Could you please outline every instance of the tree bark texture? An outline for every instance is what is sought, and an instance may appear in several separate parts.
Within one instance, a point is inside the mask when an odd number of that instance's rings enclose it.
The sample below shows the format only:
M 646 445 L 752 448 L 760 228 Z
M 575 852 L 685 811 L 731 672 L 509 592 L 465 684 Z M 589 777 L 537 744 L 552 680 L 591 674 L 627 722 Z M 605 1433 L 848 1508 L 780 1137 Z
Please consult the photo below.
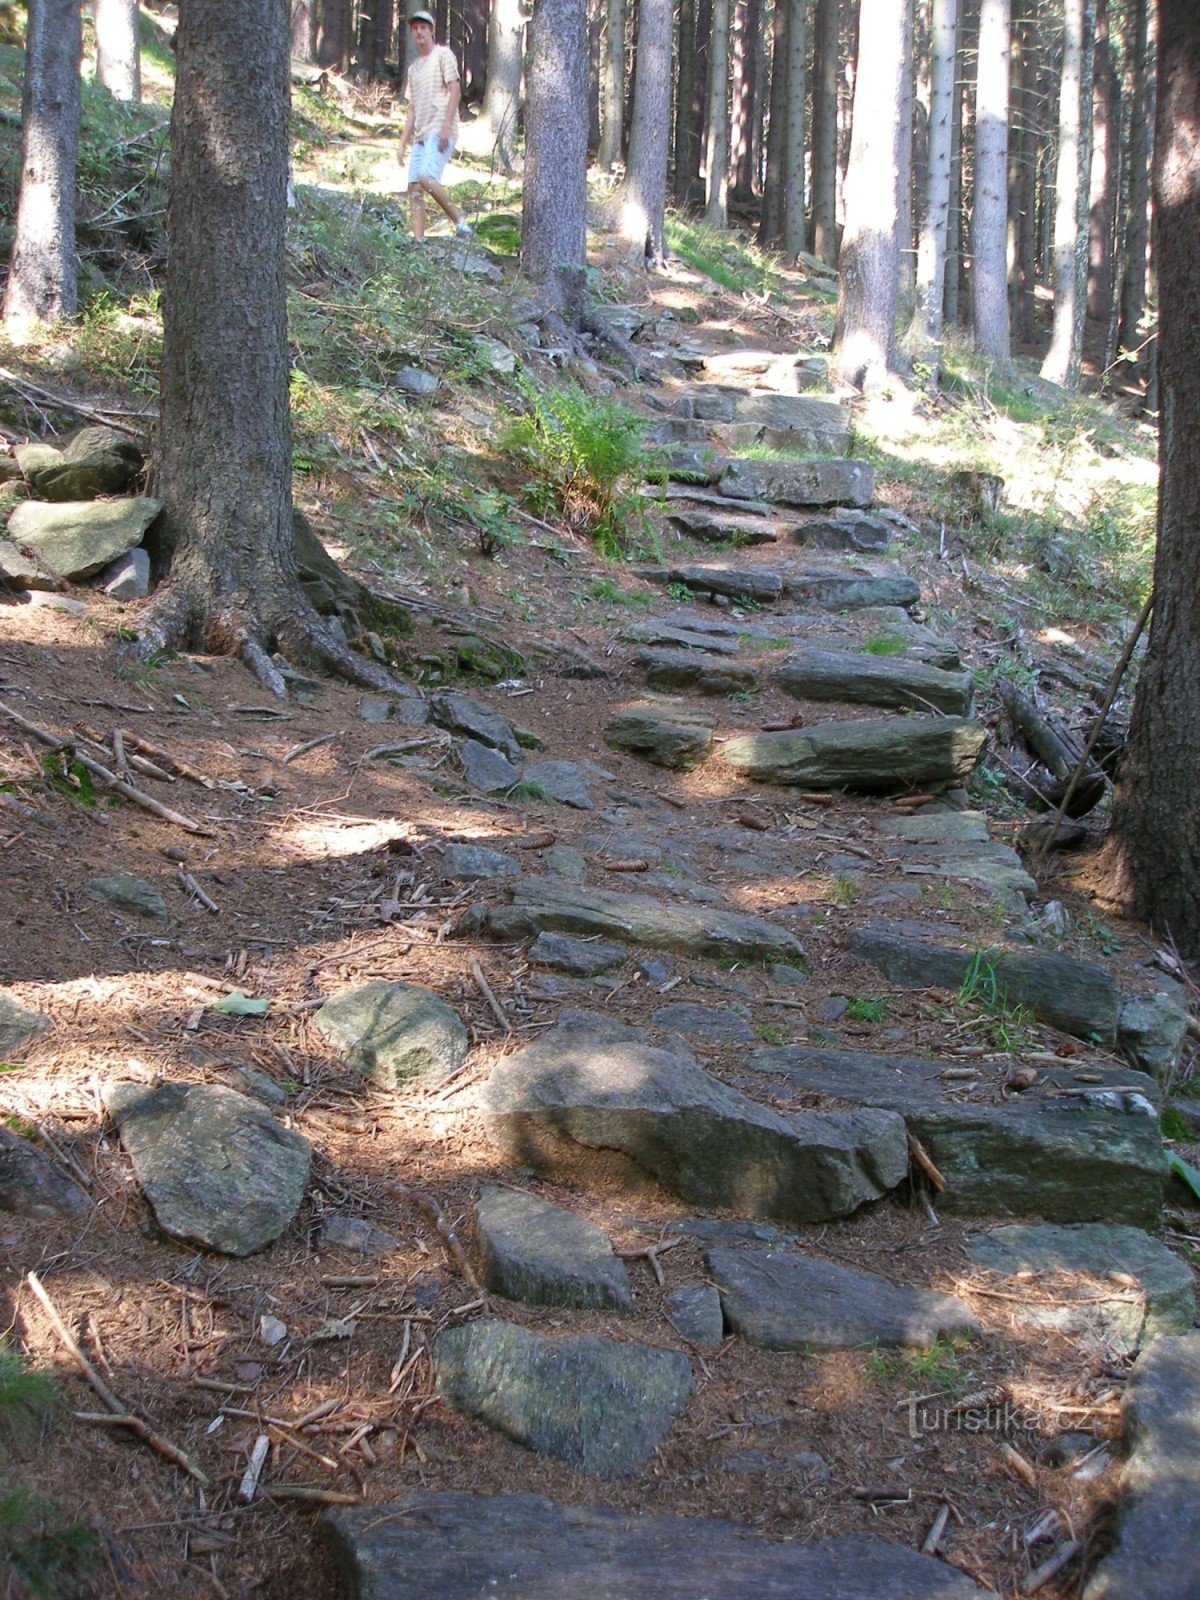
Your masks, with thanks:
M 1007 370 L 1011 362 L 1007 271 L 1008 140 L 1011 27 L 1010 0 L 983 0 L 980 16 L 975 136 L 975 197 L 972 218 L 972 320 L 976 347 L 995 368 Z
M 897 234 L 898 244 L 898 275 L 897 298 L 906 320 L 910 320 L 915 296 L 915 255 L 913 247 L 913 205 L 912 201 L 914 89 L 913 34 L 915 15 L 915 0 L 900 0 L 905 12 L 904 21 L 906 55 L 902 70 L 900 115 L 903 132 L 899 147 Z
M 525 127 L 526 141 L 524 179 L 521 264 L 524 275 L 544 287 L 560 310 L 570 310 L 567 286 L 585 267 L 585 222 L 587 135 L 586 84 L 587 62 L 586 0 L 536 0 L 531 23 L 526 88 Z
M 1128 142 L 1128 204 L 1122 279 L 1120 345 L 1126 351 L 1136 351 L 1142 342 L 1140 327 L 1146 304 L 1146 262 L 1149 227 L 1150 123 L 1148 112 L 1151 74 L 1147 67 L 1148 0 L 1132 0 L 1127 17 L 1126 52 L 1129 64 L 1130 120 Z
M 762 0 L 734 0 L 731 43 L 732 69 L 730 130 L 730 187 L 734 198 L 745 205 L 753 202 L 755 190 L 754 137 L 755 119 L 758 113 L 757 52 L 758 32 L 762 25 Z
M 609 172 L 620 159 L 623 145 L 625 83 L 625 0 L 608 0 L 601 92 L 601 137 L 597 160 L 602 169 Z
M 632 118 L 625 190 L 622 208 L 622 233 L 633 247 L 644 250 L 646 263 L 654 268 L 665 260 L 664 228 L 671 101 L 672 61 L 672 0 L 639 0 L 639 23 Z
M 927 182 L 918 254 L 917 297 L 910 344 L 914 357 L 932 368 L 931 381 L 936 385 L 940 356 L 945 278 L 947 225 L 949 211 L 957 35 L 958 0 L 932 0 L 930 23 L 930 101 L 928 123 Z
M 319 0 L 320 8 L 316 52 L 317 64 L 340 70 L 345 62 L 350 31 L 350 6 L 347 0 Z
M 901 143 L 910 136 L 901 114 L 904 97 L 902 80 L 909 60 L 906 6 L 893 0 L 862 0 L 851 148 L 845 183 L 845 224 L 841 247 L 838 309 L 830 367 L 841 381 L 862 389 L 880 383 L 895 367 L 895 320 L 899 251 Z
M 712 226 L 723 228 L 727 225 L 727 195 L 728 189 L 730 0 L 712 0 L 709 52 L 709 73 L 705 136 L 705 220 Z
M 1120 109 L 1119 85 L 1113 62 L 1109 36 L 1109 0 L 1096 0 L 1096 13 L 1089 210 L 1088 265 L 1086 313 L 1090 320 L 1107 325 L 1111 312 L 1114 287 L 1113 233 L 1115 217 L 1119 163 Z
M 678 64 L 675 79 L 675 94 L 672 173 L 672 193 L 676 205 L 686 206 L 693 197 L 694 174 L 699 165 L 698 130 L 693 107 L 696 72 L 697 26 L 697 0 L 680 0 L 678 11 L 676 55 Z
M 1009 171 L 1010 303 L 1013 338 L 1022 346 L 1033 342 L 1036 281 L 1036 167 L 1038 152 L 1035 122 L 1036 38 L 1030 0 L 1014 0 L 1012 27 L 1012 118 Z
M 1041 368 L 1041 376 L 1070 390 L 1078 390 L 1082 368 L 1082 340 L 1086 295 L 1091 120 L 1093 0 L 1064 0 L 1064 42 L 1059 115 L 1059 145 L 1055 184 L 1054 257 L 1054 314 L 1050 346 Z
M 1184 959 L 1200 959 L 1200 426 L 1200 77 L 1200 11 L 1191 0 L 1159 0 L 1158 81 L 1155 169 L 1155 254 L 1159 290 L 1160 494 L 1154 581 L 1155 606 L 1147 651 L 1134 700 L 1129 743 L 1116 796 L 1112 840 L 1118 879 L 1135 912 L 1175 940 Z
M 814 255 L 831 266 L 837 263 L 836 199 L 837 193 L 837 130 L 839 39 L 839 0 L 817 0 L 815 14 L 812 157 L 812 213 L 811 246 Z
M 94 23 L 96 46 L 96 73 L 98 81 L 117 99 L 129 103 L 139 102 L 141 97 L 139 17 L 137 0 L 94 0 Z
M 784 253 L 793 262 L 805 246 L 805 107 L 807 92 L 807 0 L 786 0 L 788 11 L 785 139 L 781 169 Z
M 316 64 L 318 25 L 316 0 L 292 0 L 290 24 L 290 53 L 295 60 L 308 64 Z
M 769 120 L 766 163 L 759 241 L 765 245 L 775 245 L 782 241 L 784 225 L 784 200 L 782 172 L 787 133 L 788 59 L 788 34 L 790 18 L 788 0 L 775 0 L 773 7 L 773 31 L 769 99 Z
M 490 132 L 496 161 L 503 172 L 510 173 L 513 168 L 512 156 L 519 112 L 525 24 L 521 0 L 491 0 L 488 24 L 486 86 L 481 116 Z
M 963 77 L 963 47 L 964 29 L 963 8 L 960 0 L 957 35 L 955 78 L 951 127 L 951 150 L 950 193 L 947 222 L 945 281 L 943 301 L 943 326 L 957 327 L 960 320 L 962 273 L 963 201 L 962 154 L 964 120 L 965 84 Z
M 76 168 L 80 121 L 80 79 L 81 25 L 80 0 L 31 0 L 28 15 L 22 111 L 22 150 L 16 222 L 3 307 L 4 323 L 10 335 L 19 337 L 34 325 L 73 315 L 77 309 L 77 265 L 75 247 Z

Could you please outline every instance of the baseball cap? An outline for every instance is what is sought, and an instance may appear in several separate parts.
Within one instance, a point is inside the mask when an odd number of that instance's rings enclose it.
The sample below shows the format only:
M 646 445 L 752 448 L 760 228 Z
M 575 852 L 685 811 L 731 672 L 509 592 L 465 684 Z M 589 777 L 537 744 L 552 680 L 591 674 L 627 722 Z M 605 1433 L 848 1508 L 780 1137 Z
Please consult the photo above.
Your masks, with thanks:
M 408 26 L 418 22 L 422 22 L 426 23 L 432 27 L 436 25 L 434 16 L 428 10 L 417 10 L 410 14 L 407 19 Z

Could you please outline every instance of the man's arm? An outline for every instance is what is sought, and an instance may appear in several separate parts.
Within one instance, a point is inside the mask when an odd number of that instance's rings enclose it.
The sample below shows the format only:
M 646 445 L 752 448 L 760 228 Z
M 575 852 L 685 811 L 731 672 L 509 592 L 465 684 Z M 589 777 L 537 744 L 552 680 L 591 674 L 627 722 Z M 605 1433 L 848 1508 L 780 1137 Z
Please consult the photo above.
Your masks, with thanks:
M 449 145 L 455 118 L 461 99 L 461 82 L 456 78 L 448 85 L 448 99 L 439 134 L 438 144 L 441 151 L 445 151 Z
M 398 159 L 402 165 L 412 141 L 414 128 L 414 110 L 411 98 L 408 104 L 406 118 L 398 152 Z

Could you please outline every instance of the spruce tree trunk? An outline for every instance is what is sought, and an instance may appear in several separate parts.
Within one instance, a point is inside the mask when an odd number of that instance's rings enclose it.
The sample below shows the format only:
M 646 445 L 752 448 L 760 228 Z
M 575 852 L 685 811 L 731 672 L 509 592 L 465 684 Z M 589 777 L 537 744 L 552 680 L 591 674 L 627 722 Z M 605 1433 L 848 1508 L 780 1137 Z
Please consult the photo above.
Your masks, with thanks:
M 31 0 L 28 14 L 22 110 L 22 149 L 17 213 L 3 308 L 5 327 L 10 337 L 21 339 L 39 322 L 51 322 L 74 314 L 77 309 L 77 267 L 75 245 L 76 169 L 80 121 L 80 76 L 81 30 L 80 0 Z
M 785 138 L 781 172 L 784 252 L 788 260 L 793 262 L 805 246 L 805 107 L 807 92 L 807 57 L 806 0 L 788 0 Z
M 317 64 L 340 71 L 344 65 L 351 35 L 350 20 L 351 7 L 350 0 L 320 0 L 320 15 L 317 40 Z
M 498 166 L 507 174 L 513 170 L 512 154 L 518 124 L 525 24 L 521 0 L 491 0 L 488 23 L 486 86 L 481 116 L 486 125 Z
M 622 232 L 635 254 L 644 253 L 645 263 L 654 269 L 665 260 L 664 234 L 672 75 L 672 0 L 639 0 L 639 21 L 630 143 L 622 211 Z
M 1012 27 L 1012 128 L 1010 134 L 1009 208 L 1010 263 L 1010 308 L 1013 338 L 1021 346 L 1033 342 L 1036 277 L 1036 176 L 1037 146 L 1034 67 L 1035 39 L 1030 0 L 1014 0 Z
M 1086 297 L 1091 119 L 1093 0 L 1065 0 L 1054 231 L 1054 315 L 1050 346 L 1041 366 L 1041 376 L 1072 391 L 1079 388 L 1082 366 L 1082 339 Z
M 812 213 L 811 250 L 817 258 L 830 265 L 837 264 L 836 196 L 837 192 L 837 131 L 839 32 L 839 0 L 817 0 L 815 18 L 812 159 Z
M 714 227 L 723 228 L 727 225 L 727 201 L 729 158 L 729 78 L 730 0 L 712 0 L 705 147 L 706 192 L 705 197 L 705 220 Z
M 918 255 L 917 296 L 910 341 L 912 355 L 931 369 L 930 383 L 936 386 L 939 371 L 945 280 L 947 225 L 950 206 L 958 0 L 933 0 L 930 21 L 930 106 L 928 124 L 927 185 Z
M 1008 152 L 1011 21 L 1010 0 L 983 0 L 980 16 L 975 139 L 975 192 L 971 236 L 973 267 L 971 280 L 974 341 L 979 350 L 998 370 L 1006 371 L 1011 363 L 1007 269 Z
M 731 198 L 748 206 L 754 200 L 754 123 L 757 112 L 757 31 L 761 25 L 761 0 L 734 0 L 731 28 L 731 54 L 730 163 L 729 181 Z
M 677 51 L 678 69 L 676 74 L 673 149 L 673 197 L 677 205 L 684 206 L 690 203 L 695 170 L 698 164 L 693 103 L 696 71 L 697 23 L 697 0 L 680 0 L 677 36 Z
M 910 320 L 915 297 L 915 254 L 913 248 L 913 218 L 912 185 L 914 89 L 912 43 L 915 12 L 914 0 L 899 0 L 905 9 L 904 26 L 908 52 L 902 66 L 901 93 L 901 120 L 904 131 L 899 148 L 897 236 L 899 245 L 897 303 L 906 322 Z
M 290 53 L 295 60 L 308 64 L 317 64 L 317 0 L 292 0 L 290 27 Z
M 1116 208 L 1119 155 L 1120 111 L 1119 87 L 1110 47 L 1108 0 L 1096 0 L 1092 145 L 1089 196 L 1089 228 L 1086 314 L 1089 319 L 1107 326 L 1111 312 L 1114 287 L 1113 234 Z
M 620 159 L 624 140 L 623 132 L 625 89 L 625 0 L 608 0 L 606 20 L 601 96 L 601 137 L 597 160 L 603 171 L 610 171 Z
M 1154 607 L 1149 642 L 1134 701 L 1129 741 L 1114 804 L 1112 859 L 1118 884 L 1134 911 L 1175 942 L 1184 960 L 1200 960 L 1200 581 L 1200 340 L 1200 143 L 1200 11 L 1191 0 L 1158 0 L 1158 100 L 1155 163 L 1155 255 L 1159 294 L 1160 496 L 1154 579 Z
M 572 323 L 579 319 L 585 263 L 585 223 L 587 136 L 586 84 L 587 61 L 586 0 L 536 0 L 530 27 L 525 114 L 525 158 L 522 227 L 521 270 L 527 278 L 542 286 L 548 301 Z
M 773 42 L 771 64 L 766 171 L 759 234 L 760 244 L 773 246 L 782 242 L 785 204 L 782 173 L 787 136 L 788 56 L 789 0 L 775 0 L 773 7 Z
M 963 203 L 962 156 L 965 89 L 963 73 L 964 51 L 963 7 L 960 2 L 956 40 L 956 59 L 951 130 L 951 161 L 950 194 L 947 221 L 945 284 L 943 302 L 943 327 L 957 328 L 960 320 L 959 311 L 961 302 L 962 267 Z
M 1151 77 L 1147 60 L 1148 0 L 1132 0 L 1127 17 L 1126 51 L 1129 61 L 1130 118 L 1128 164 L 1129 171 L 1127 224 L 1123 243 L 1124 255 L 1122 278 L 1120 345 L 1126 351 L 1138 350 L 1143 336 L 1139 330 L 1146 304 L 1146 264 L 1149 224 L 1150 122 L 1147 114 Z
M 94 23 L 96 46 L 96 75 L 98 80 L 116 99 L 129 103 L 139 102 L 141 97 L 139 21 L 137 0 L 94 0 Z
M 907 32 L 908 7 L 893 0 L 862 0 L 851 146 L 845 185 L 845 227 L 841 246 L 838 312 L 830 360 L 832 373 L 841 381 L 863 389 L 879 385 L 895 368 L 895 318 L 899 260 L 900 182 L 903 140 L 911 136 L 902 117 L 903 79 L 910 53 Z

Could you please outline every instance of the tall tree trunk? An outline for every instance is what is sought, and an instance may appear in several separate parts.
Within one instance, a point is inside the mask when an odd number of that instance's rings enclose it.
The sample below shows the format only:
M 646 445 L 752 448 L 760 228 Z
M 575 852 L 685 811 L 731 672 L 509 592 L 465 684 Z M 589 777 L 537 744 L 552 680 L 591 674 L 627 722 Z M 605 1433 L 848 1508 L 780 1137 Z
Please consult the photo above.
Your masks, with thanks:
M 35 324 L 73 315 L 77 309 L 77 268 L 75 246 L 76 168 L 79 136 L 81 27 L 80 0 L 31 0 L 28 14 L 22 110 L 22 152 L 16 222 L 3 307 L 4 324 L 11 338 L 22 338 Z
M 1160 493 L 1151 634 L 1134 701 L 1129 744 L 1114 805 L 1113 859 L 1118 881 L 1136 913 L 1148 919 L 1159 933 L 1173 938 L 1185 960 L 1200 960 L 1200 582 L 1200 427 L 1200 153 L 1200 11 L 1191 0 L 1158 0 L 1158 99 L 1155 165 L 1155 253 L 1159 289 Z
M 705 202 L 705 219 L 712 226 L 723 228 L 727 225 L 727 193 L 728 189 L 730 0 L 712 0 L 705 148 L 706 191 Z
M 672 17 L 671 0 L 639 0 L 639 26 L 630 145 L 622 212 L 622 232 L 636 254 L 643 251 L 647 266 L 658 267 L 665 259 L 664 232 L 668 146 L 670 133 Z
M 730 182 L 733 198 L 743 204 L 753 203 L 755 190 L 754 141 L 755 118 L 758 114 L 757 42 L 762 20 L 762 0 L 736 0 L 731 50 L 733 62 L 732 73 L 730 157 Z
M 1010 300 L 1014 338 L 1021 346 L 1033 342 L 1036 281 L 1036 195 L 1035 64 L 1036 38 L 1030 0 L 1016 0 L 1013 17 L 1013 132 L 1010 141 L 1009 225 L 1010 231 Z
M 512 156 L 519 111 L 525 23 L 521 0 L 491 0 L 488 24 L 486 85 L 481 117 L 487 128 L 498 164 L 505 173 L 512 172 Z
M 585 236 L 587 142 L 586 80 L 587 63 L 586 0 L 535 0 L 530 30 L 526 91 L 521 266 L 523 274 L 543 287 L 552 304 L 573 323 L 582 308 L 582 281 L 586 263 Z
M 976 347 L 997 369 L 1007 370 L 1011 363 L 1007 274 L 1007 228 L 1009 97 L 1011 25 L 1010 0 L 983 0 L 980 13 L 975 140 L 975 195 L 972 220 L 972 320 Z
M 912 43 L 915 11 L 914 0 L 899 0 L 905 9 L 904 26 L 907 42 L 907 54 L 902 66 L 900 118 L 904 132 L 899 149 L 897 237 L 899 245 L 897 298 L 906 319 L 910 319 L 915 296 L 915 256 L 913 248 L 913 213 L 912 190 L 914 89 Z
M 1087 317 L 1107 326 L 1111 311 L 1114 286 L 1113 238 L 1119 164 L 1120 108 L 1119 86 L 1110 45 L 1108 0 L 1095 0 L 1096 11 L 1090 188 L 1087 293 Z
M 292 0 L 290 26 L 290 54 L 295 60 L 308 64 L 315 64 L 317 59 L 317 39 L 318 33 L 317 10 L 317 0 Z
M 588 60 L 587 83 L 588 119 L 588 143 L 589 155 L 598 150 L 600 138 L 600 101 L 602 65 L 604 0 L 588 0 Z
M 1070 390 L 1079 388 L 1082 365 L 1082 338 L 1086 296 L 1092 74 L 1091 70 L 1094 0 L 1065 0 L 1064 45 L 1061 80 L 1054 236 L 1054 315 L 1050 346 L 1041 367 L 1041 376 Z
M 608 0 L 601 98 L 601 137 L 597 160 L 602 169 L 609 172 L 620 159 L 624 140 L 623 132 L 625 88 L 625 0 Z
M 762 245 L 775 245 L 781 242 L 784 229 L 784 196 L 782 173 L 787 136 L 788 58 L 789 54 L 788 35 L 790 19 L 788 0 L 773 0 L 773 44 L 771 60 L 767 154 L 759 239 Z
M 812 159 L 812 215 L 811 248 L 817 258 L 830 265 L 837 265 L 836 199 L 837 191 L 837 123 L 839 44 L 839 0 L 817 0 L 815 18 Z
M 392 0 L 357 0 L 357 33 L 355 53 L 355 68 L 361 75 L 373 80 L 382 76 L 392 33 L 393 5 Z
M 139 102 L 141 98 L 139 18 L 137 0 L 94 0 L 94 23 L 96 47 L 96 75 L 99 82 L 118 100 L 131 103 Z
M 316 50 L 317 64 L 341 71 L 346 59 L 351 31 L 351 11 L 350 0 L 320 0 L 320 16 Z
M 1143 336 L 1139 330 L 1146 303 L 1146 264 L 1149 227 L 1149 140 L 1150 124 L 1147 114 L 1151 73 L 1147 69 L 1148 0 L 1132 0 L 1127 17 L 1126 52 L 1129 64 L 1130 121 L 1128 147 L 1128 206 L 1122 279 L 1120 345 L 1126 351 L 1138 350 Z
M 893 0 L 862 0 L 851 148 L 845 184 L 846 218 L 841 250 L 838 310 L 830 366 L 839 381 L 863 388 L 878 385 L 895 369 L 895 320 L 899 249 L 901 145 L 910 135 L 902 120 L 903 78 L 909 57 L 906 6 Z
M 963 8 L 960 0 L 956 38 L 956 58 L 952 107 L 950 191 L 947 220 L 945 283 L 943 302 L 943 326 L 955 328 L 959 325 L 962 281 L 963 192 L 962 159 L 964 108 L 966 90 L 963 69 Z
M 927 184 L 918 256 L 917 297 L 910 340 L 913 357 L 931 367 L 931 383 L 936 386 L 939 373 L 945 280 L 947 223 L 950 206 L 958 0 L 933 0 L 930 21 L 930 104 L 928 126 Z
M 807 55 L 806 0 L 788 0 L 786 122 L 781 177 L 783 200 L 783 245 L 787 259 L 793 262 L 805 246 L 805 106 L 807 94 Z
M 687 205 L 691 197 L 693 173 L 696 163 L 693 99 L 696 73 L 697 9 L 696 0 L 680 0 L 677 37 L 678 70 L 676 76 L 676 92 L 673 146 L 673 196 L 677 205 Z

